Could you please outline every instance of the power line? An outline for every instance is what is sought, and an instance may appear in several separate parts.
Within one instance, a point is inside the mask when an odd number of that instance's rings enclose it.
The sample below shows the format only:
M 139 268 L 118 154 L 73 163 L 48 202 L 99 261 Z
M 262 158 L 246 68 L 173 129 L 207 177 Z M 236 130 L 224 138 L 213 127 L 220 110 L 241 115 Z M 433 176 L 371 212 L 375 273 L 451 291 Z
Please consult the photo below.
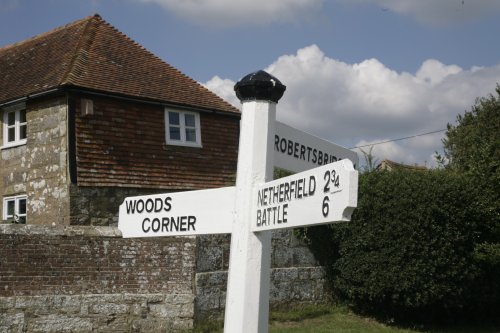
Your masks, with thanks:
M 441 130 L 437 130 L 425 133 L 415 135 L 411 136 L 394 139 L 378 142 L 373 143 L 360 146 L 357 146 L 349 148 L 350 149 L 360 148 L 377 145 L 392 142 L 404 140 L 418 137 L 432 134 L 442 132 L 448 130 L 446 129 L 439 129 Z

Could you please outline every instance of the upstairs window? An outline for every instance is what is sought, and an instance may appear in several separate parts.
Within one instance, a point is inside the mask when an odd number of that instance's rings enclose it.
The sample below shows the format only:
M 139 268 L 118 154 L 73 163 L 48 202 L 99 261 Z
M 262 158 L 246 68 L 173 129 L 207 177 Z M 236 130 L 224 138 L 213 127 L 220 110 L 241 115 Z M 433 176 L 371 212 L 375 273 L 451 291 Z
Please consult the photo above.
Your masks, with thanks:
M 3 116 L 3 147 L 9 147 L 21 145 L 26 144 L 27 138 L 27 132 L 26 109 L 24 104 L 4 109 Z
M 186 111 L 165 110 L 166 136 L 166 143 L 172 145 L 176 145 L 196 147 L 201 147 L 201 141 L 200 118 L 198 113 Z
M 20 195 L 22 196 L 8 197 L 3 199 L 3 220 L 7 221 L 11 221 L 13 223 L 26 224 L 26 207 L 27 199 L 26 195 Z

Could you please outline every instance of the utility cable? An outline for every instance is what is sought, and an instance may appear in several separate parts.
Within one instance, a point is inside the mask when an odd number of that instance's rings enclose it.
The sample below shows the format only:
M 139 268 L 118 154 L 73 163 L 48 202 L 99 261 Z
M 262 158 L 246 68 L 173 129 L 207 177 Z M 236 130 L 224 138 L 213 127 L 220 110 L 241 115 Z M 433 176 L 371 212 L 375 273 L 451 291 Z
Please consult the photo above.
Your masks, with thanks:
M 437 130 L 425 133 L 415 135 L 411 136 L 394 139 L 378 142 L 373 143 L 349 148 L 349 149 L 353 149 L 366 147 L 371 146 L 392 142 L 404 140 L 418 137 L 428 135 L 437 133 L 442 132 L 448 130 L 446 129 L 439 129 L 441 130 Z

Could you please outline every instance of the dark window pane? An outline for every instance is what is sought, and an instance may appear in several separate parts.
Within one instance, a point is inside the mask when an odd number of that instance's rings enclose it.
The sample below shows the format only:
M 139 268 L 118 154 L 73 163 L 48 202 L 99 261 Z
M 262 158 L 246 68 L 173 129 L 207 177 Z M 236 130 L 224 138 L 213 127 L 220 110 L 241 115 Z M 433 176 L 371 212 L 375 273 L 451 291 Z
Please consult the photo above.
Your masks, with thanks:
M 25 123 L 26 121 L 26 110 L 22 110 L 18 111 L 20 112 L 20 120 L 18 120 L 22 123 Z
M 20 199 L 19 202 L 19 209 L 18 214 L 25 215 L 26 213 L 26 199 Z
M 14 125 L 15 123 L 15 112 L 10 112 L 9 114 L 8 112 L 7 119 L 8 117 L 7 124 L 10 125 Z
M 195 116 L 191 114 L 185 114 L 185 123 L 186 127 L 195 127 Z
M 12 217 L 14 215 L 15 201 L 13 200 L 9 200 L 11 201 L 7 201 L 7 216 Z
M 196 131 L 195 129 L 191 129 L 187 128 L 185 132 L 186 132 L 186 141 L 191 142 L 196 142 Z
M 180 134 L 180 128 L 178 127 L 169 127 L 170 139 L 173 140 L 179 140 L 181 139 Z
M 175 112 L 169 112 L 169 124 L 172 125 L 180 125 L 180 120 L 179 113 Z
M 20 139 L 26 139 L 27 137 L 27 127 L 26 125 L 22 125 L 21 127 L 20 125 Z
M 15 140 L 15 128 L 8 128 L 8 137 L 7 141 L 10 142 L 16 141 Z

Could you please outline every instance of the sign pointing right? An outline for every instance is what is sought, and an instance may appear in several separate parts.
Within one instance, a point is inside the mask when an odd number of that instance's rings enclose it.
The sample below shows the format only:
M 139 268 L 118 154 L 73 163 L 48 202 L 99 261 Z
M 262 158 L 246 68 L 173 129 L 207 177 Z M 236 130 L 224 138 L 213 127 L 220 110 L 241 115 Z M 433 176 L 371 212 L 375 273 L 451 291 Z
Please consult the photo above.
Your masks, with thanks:
M 263 184 L 256 188 L 253 195 L 254 205 L 251 228 L 254 232 L 258 231 L 307 226 L 344 221 L 349 221 L 352 213 L 357 204 L 358 174 L 350 160 L 346 159 Z
M 313 135 L 276 121 L 275 124 L 274 149 L 274 165 L 282 169 L 294 172 L 300 172 L 341 160 L 347 159 L 351 160 L 355 168 L 359 162 L 358 153 Z

